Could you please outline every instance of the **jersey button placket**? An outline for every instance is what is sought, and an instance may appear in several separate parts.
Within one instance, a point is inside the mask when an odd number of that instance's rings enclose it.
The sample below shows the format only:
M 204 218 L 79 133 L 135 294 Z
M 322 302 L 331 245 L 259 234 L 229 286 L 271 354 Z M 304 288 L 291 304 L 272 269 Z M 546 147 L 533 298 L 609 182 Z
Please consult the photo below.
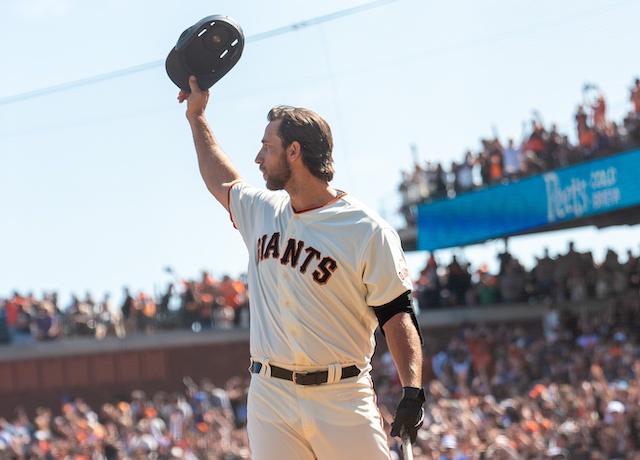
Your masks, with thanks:
M 288 272 L 288 268 L 286 265 L 282 265 L 279 270 L 279 292 L 281 313 L 284 329 L 289 337 L 290 345 L 293 349 L 297 349 L 298 347 L 296 339 L 298 334 L 298 320 L 296 317 L 291 296 L 291 288 L 290 284 L 291 280 L 291 276 Z

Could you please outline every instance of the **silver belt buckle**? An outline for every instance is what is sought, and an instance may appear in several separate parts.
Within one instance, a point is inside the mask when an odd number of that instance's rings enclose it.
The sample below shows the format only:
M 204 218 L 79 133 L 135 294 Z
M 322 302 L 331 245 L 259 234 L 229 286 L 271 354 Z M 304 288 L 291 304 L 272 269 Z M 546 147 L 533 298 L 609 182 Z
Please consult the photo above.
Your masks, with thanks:
M 307 372 L 293 371 L 292 374 L 292 380 L 294 384 L 298 384 L 297 379 L 297 375 L 306 375 L 309 373 Z

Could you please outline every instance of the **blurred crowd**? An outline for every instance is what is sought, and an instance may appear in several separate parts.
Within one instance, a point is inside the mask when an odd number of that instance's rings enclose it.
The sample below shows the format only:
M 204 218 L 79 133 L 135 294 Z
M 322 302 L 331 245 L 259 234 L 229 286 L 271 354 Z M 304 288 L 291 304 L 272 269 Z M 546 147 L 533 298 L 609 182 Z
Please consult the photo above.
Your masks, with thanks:
M 603 299 L 640 287 L 640 255 L 635 256 L 632 250 L 628 249 L 624 259 L 610 248 L 601 262 L 596 262 L 591 252 L 578 252 L 571 240 L 566 252 L 552 257 L 545 247 L 543 257 L 537 257 L 533 267 L 528 271 L 516 257 L 509 253 L 507 238 L 504 251 L 497 255 L 499 265 L 497 273 L 491 273 L 484 264 L 472 273 L 471 265 L 454 255 L 448 264 L 439 264 L 434 253 L 428 255 L 426 263 L 414 284 L 414 296 L 421 311 L 460 306 L 479 306 L 497 304 L 515 304 L 522 303 L 539 304 L 550 299 L 557 302 L 569 301 L 575 303 L 591 299 Z
M 108 460 L 115 459 L 138 460 L 166 460 L 170 459 L 193 460 L 230 460 L 250 458 L 245 427 L 246 419 L 246 397 L 247 381 L 239 377 L 229 380 L 222 389 L 205 380 L 197 384 L 186 376 L 184 392 L 158 392 L 150 396 L 141 390 L 135 390 L 126 398 L 105 402 L 96 408 L 90 406 L 81 398 L 65 397 L 56 413 L 50 408 L 41 407 L 30 417 L 23 408 L 17 407 L 12 418 L 0 418 L 0 457 L 4 460 L 59 460 Z
M 139 292 L 135 295 L 124 287 L 120 304 L 114 304 L 107 293 L 101 301 L 96 301 L 89 292 L 81 299 L 74 295 L 67 308 L 60 308 L 56 293 L 45 293 L 41 299 L 31 293 L 24 296 L 16 292 L 7 299 L 0 298 L 0 342 L 21 345 L 42 341 L 83 336 L 93 336 L 100 340 L 110 335 L 122 338 L 136 334 L 149 334 L 159 330 L 178 329 L 190 329 L 196 332 L 205 329 L 247 328 L 249 321 L 249 298 L 246 278 L 234 279 L 226 275 L 218 280 L 204 271 L 200 278 L 187 280 L 177 279 L 175 283 L 169 283 L 165 291 L 154 296 Z M 431 253 L 414 281 L 415 306 L 421 311 L 458 307 L 468 307 L 501 304 L 541 304 L 547 301 L 575 303 L 592 299 L 605 299 L 640 287 L 640 253 L 637 257 L 630 248 L 623 257 L 610 249 L 602 262 L 596 262 L 590 252 L 578 252 L 571 241 L 566 252 L 552 257 L 546 248 L 542 257 L 537 258 L 534 266 L 528 270 L 508 251 L 508 239 L 503 252 L 497 255 L 499 264 L 496 273 L 489 271 L 485 263 L 472 271 L 471 264 L 454 255 L 449 263 L 440 264 L 435 254 Z
M 561 309 L 552 301 L 548 302 L 539 328 L 503 324 L 490 326 L 482 324 L 464 325 L 446 344 L 436 347 L 431 354 L 433 378 L 428 383 L 427 417 L 415 448 L 416 457 L 430 460 L 453 459 L 511 459 L 640 460 L 640 347 L 637 334 L 640 324 L 640 293 L 636 288 L 603 303 L 601 311 L 595 315 L 577 314 Z M 382 404 L 391 408 L 393 399 Z
M 402 177 L 399 188 L 402 198 L 401 212 L 408 226 L 416 225 L 417 205 L 442 198 L 453 198 L 458 195 L 492 185 L 501 184 L 590 160 L 604 157 L 640 146 L 640 79 L 636 79 L 630 91 L 631 110 L 621 123 L 611 120 L 607 113 L 607 103 L 603 92 L 595 85 L 585 85 L 585 101 L 577 107 L 575 114 L 575 141 L 571 142 L 568 134 L 559 132 L 555 124 L 546 127 L 538 113 L 519 143 L 513 137 L 502 143 L 497 137 L 481 140 L 481 149 L 477 152 L 467 151 L 460 162 L 453 162 L 448 169 L 438 162 L 415 163 L 413 171 L 401 171 Z
M 640 328 L 640 290 L 631 289 L 603 302 L 597 314 L 577 313 L 562 308 L 550 298 L 545 301 L 543 318 L 537 326 L 517 324 L 464 324 L 438 343 L 426 335 L 425 386 L 427 397 L 425 422 L 413 448 L 414 458 L 425 460 L 482 460 L 496 459 L 519 460 L 640 460 L 640 345 L 637 332 Z M 248 375 L 231 378 L 221 389 L 206 379 L 197 383 L 186 376 L 183 391 L 149 394 L 137 389 L 127 396 L 92 407 L 80 398 L 65 397 L 57 409 L 40 407 L 31 415 L 18 406 L 11 417 L 0 418 L 0 458 L 9 460 L 54 459 L 78 460 L 143 459 L 223 460 L 251 458 L 246 431 Z M 373 377 L 383 418 L 388 426 L 402 391 L 397 372 L 388 353 L 374 355 Z M 393 459 L 403 458 L 396 439 L 390 439 Z
M 123 290 L 121 304 L 113 304 L 109 293 L 97 301 L 89 291 L 82 299 L 73 294 L 70 304 L 64 307 L 59 304 L 57 293 L 44 293 L 41 299 L 31 293 L 22 295 L 16 291 L 7 299 L 0 298 L 0 343 L 27 344 L 37 341 L 43 341 L 82 336 L 94 336 L 99 340 L 111 335 L 123 338 L 129 335 L 141 333 L 149 334 L 159 330 L 185 328 L 197 331 L 210 328 L 248 327 L 248 291 L 245 277 L 236 280 L 225 274 L 220 280 L 204 271 L 199 279 L 178 279 L 168 284 L 165 291 L 152 296 L 143 291 L 133 294 L 126 286 Z

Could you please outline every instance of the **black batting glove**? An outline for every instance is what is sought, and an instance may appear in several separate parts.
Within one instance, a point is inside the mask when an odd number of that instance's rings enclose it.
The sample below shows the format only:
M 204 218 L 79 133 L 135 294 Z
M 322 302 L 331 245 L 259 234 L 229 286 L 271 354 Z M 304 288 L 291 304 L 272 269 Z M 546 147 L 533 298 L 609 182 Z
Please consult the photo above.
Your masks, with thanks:
M 425 397 L 423 388 L 407 387 L 403 387 L 403 397 L 399 403 L 395 413 L 391 431 L 391 436 L 401 437 L 403 431 L 406 431 L 412 444 L 416 441 L 418 429 L 423 425 L 424 417 L 424 410 L 423 405 L 425 401 Z

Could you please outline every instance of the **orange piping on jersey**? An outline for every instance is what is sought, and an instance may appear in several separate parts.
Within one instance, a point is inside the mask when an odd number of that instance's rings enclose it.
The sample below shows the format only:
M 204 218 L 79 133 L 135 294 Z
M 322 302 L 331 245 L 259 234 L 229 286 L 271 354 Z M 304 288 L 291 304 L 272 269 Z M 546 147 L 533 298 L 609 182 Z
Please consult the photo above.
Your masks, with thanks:
M 339 192 L 337 196 L 330 201 L 322 205 L 302 210 L 298 211 L 292 208 L 295 214 L 299 214 L 312 211 L 318 209 L 328 206 L 336 202 L 346 195 L 348 193 L 338 190 L 337 191 Z
M 231 212 L 230 197 L 231 188 L 238 183 L 242 182 L 242 180 L 240 179 L 236 179 L 230 183 L 227 193 L 227 207 L 229 214 L 230 219 L 235 229 L 238 229 L 233 218 L 233 216 Z

